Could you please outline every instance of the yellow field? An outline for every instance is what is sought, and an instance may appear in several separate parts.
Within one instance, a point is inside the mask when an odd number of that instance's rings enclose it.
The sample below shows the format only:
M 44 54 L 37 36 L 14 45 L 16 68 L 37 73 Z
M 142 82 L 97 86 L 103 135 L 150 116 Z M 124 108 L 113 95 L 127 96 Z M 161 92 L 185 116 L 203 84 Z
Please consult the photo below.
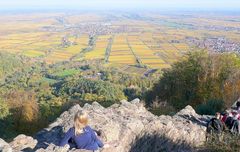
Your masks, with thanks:
M 111 53 L 109 59 L 109 63 L 112 64 L 116 65 L 119 64 L 128 64 L 132 65 L 136 64 L 136 59 L 135 57 L 128 46 L 127 42 L 126 35 L 116 35 L 114 38 L 113 43 L 111 49 Z
M 135 54 L 140 60 L 142 63 L 142 64 L 150 66 L 152 68 L 160 68 L 164 66 L 165 68 L 166 64 L 165 61 L 160 58 L 160 57 L 155 54 L 157 52 L 153 50 L 153 49 L 146 45 L 146 42 L 151 43 L 152 43 L 152 34 L 150 33 L 145 33 L 139 37 L 140 38 L 136 37 L 135 36 L 135 40 L 134 38 L 130 36 L 129 41 L 130 44 L 132 49 Z M 133 40 L 133 44 L 132 42 Z
M 74 56 L 81 52 L 82 50 L 88 46 L 88 41 L 89 39 L 87 35 L 82 35 L 81 37 L 73 39 L 71 39 L 75 41 L 71 42 L 75 44 L 67 47 L 61 48 L 57 51 L 51 52 L 45 59 L 46 62 L 50 64 L 62 61 L 66 61 L 70 59 Z
M 86 53 L 85 55 L 85 59 L 104 59 L 105 57 L 106 50 L 109 40 L 109 38 L 112 36 L 110 35 L 102 35 L 104 36 L 99 36 L 96 41 L 96 43 L 94 49 L 91 51 Z
M 30 51 L 25 51 L 22 53 L 26 56 L 31 57 L 38 57 L 43 56 L 46 54 L 43 52 L 32 50 L 28 50 Z

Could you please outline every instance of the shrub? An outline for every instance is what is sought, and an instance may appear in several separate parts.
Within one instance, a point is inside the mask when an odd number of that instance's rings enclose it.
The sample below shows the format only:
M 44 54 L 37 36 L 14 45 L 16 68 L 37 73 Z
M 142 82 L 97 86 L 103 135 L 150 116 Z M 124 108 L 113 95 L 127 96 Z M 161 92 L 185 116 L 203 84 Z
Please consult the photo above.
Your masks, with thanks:
M 210 100 L 205 103 L 199 105 L 199 107 L 198 105 L 196 109 L 197 113 L 202 114 L 213 115 L 217 112 L 222 111 L 224 107 L 224 101 L 220 100 L 218 100 L 212 99 L 214 100 Z

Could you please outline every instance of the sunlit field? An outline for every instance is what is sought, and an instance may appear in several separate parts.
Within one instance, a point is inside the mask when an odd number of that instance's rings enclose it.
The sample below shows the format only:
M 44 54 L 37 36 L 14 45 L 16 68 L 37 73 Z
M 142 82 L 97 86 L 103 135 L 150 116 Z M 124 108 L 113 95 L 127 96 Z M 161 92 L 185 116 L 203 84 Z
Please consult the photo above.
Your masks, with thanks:
M 94 43 L 96 43 L 93 50 L 89 52 L 85 53 L 84 57 L 86 58 L 84 59 L 104 59 L 105 57 L 106 49 L 108 45 L 109 41 L 109 38 L 111 38 L 111 35 L 100 35 L 102 36 L 98 36 L 96 42 Z
M 128 64 L 132 65 L 136 64 L 136 58 L 133 53 L 131 49 L 129 47 L 126 34 L 122 34 L 124 35 L 116 35 L 114 38 L 109 59 L 109 63 L 116 64 Z

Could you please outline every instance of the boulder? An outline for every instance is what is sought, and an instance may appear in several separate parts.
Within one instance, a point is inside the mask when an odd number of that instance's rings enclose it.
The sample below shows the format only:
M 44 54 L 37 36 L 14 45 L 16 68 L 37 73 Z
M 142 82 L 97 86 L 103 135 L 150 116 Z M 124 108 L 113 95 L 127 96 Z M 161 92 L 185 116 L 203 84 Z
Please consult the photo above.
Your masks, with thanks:
M 9 144 L 12 148 L 15 151 L 19 151 L 23 150 L 28 151 L 26 150 L 30 151 L 34 149 L 38 141 L 37 140 L 32 138 L 32 137 L 21 134 L 22 135 L 19 135 L 11 142 Z
M 3 152 L 12 152 L 12 147 L 6 142 L 2 139 L 0 139 L 0 151 Z

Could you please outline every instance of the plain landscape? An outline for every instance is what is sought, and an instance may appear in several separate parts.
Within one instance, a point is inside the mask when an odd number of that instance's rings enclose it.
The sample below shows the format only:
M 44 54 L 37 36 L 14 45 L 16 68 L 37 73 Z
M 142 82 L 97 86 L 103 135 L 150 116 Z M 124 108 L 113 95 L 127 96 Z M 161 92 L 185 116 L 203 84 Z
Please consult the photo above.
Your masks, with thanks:
M 78 61 L 85 60 L 90 62 L 92 60 L 99 60 L 108 65 L 116 66 L 128 72 L 136 72 L 140 74 L 144 73 L 144 70 L 135 70 L 131 66 L 145 67 L 145 69 L 158 69 L 167 68 L 190 50 L 197 49 L 206 49 L 217 52 L 240 52 L 239 47 L 239 16 L 229 12 L 225 15 L 220 14 L 196 13 L 187 12 L 184 14 L 160 12 L 144 13 L 119 12 L 114 14 L 110 12 L 102 13 L 80 13 L 34 13 L 1 15 L 1 31 L 0 44 L 1 52 L 5 52 L 27 56 L 36 60 L 51 64 L 63 61 Z
M 240 98 L 240 13 L 228 11 L 213 12 L 209 11 L 141 11 L 137 12 L 131 11 L 54 11 L 45 12 L 31 11 L 29 12 L 0 12 L 0 19 L 0 137 L 9 142 L 19 134 L 34 135 L 57 119 L 61 113 L 73 106 L 80 105 L 93 104 L 93 114 L 96 102 L 107 110 L 118 110 L 114 108 L 115 103 L 121 105 L 119 109 L 123 108 L 122 113 L 128 116 L 135 108 L 140 111 L 142 117 L 146 114 L 146 119 L 153 117 L 164 117 L 164 122 L 159 122 L 161 127 L 167 119 L 171 121 L 174 125 L 177 120 L 185 122 L 178 111 L 184 108 L 193 115 L 197 119 L 207 119 L 209 115 L 213 115 L 232 106 Z M 193 127 L 201 128 L 193 120 Z M 138 115 L 132 114 L 135 120 L 140 119 Z M 131 111 L 124 109 L 125 104 L 129 106 Z M 136 100 L 142 104 L 126 102 Z M 190 104 L 195 110 L 186 107 Z M 194 132 L 188 134 L 197 136 Z M 177 126 L 175 129 L 182 133 Z M 239 146 L 239 142 L 232 147 Z M 106 119 L 113 117 L 114 113 Z M 141 110 L 142 105 L 146 110 Z M 105 114 L 103 109 L 100 114 Z M 62 114 L 61 119 L 65 119 Z M 186 118 L 188 122 L 191 118 Z M 145 122 L 143 124 L 149 127 Z

